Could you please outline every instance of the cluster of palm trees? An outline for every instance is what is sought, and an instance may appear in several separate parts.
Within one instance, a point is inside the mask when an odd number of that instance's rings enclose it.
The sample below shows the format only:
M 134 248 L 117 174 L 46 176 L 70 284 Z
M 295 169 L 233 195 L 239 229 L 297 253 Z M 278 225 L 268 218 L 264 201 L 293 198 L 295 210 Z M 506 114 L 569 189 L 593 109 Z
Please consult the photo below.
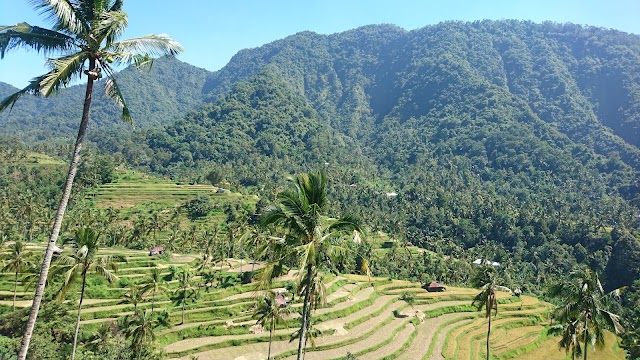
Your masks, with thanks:
M 604 330 L 610 330 L 619 335 L 623 331 L 619 316 L 610 311 L 612 300 L 619 296 L 620 289 L 605 293 L 599 279 L 598 274 L 589 269 L 580 269 L 572 272 L 568 280 L 550 286 L 548 295 L 557 299 L 561 305 L 557 306 L 552 314 L 556 324 L 549 327 L 548 334 L 561 336 L 559 343 L 560 347 L 571 353 L 572 359 L 583 354 L 583 360 L 587 360 L 589 344 L 601 350 L 604 346 Z M 497 315 L 498 311 L 497 291 L 512 292 L 509 288 L 501 286 L 502 280 L 499 273 L 491 266 L 481 266 L 476 271 L 471 281 L 473 286 L 482 290 L 475 297 L 472 304 L 480 310 L 484 309 L 488 324 L 486 343 L 486 359 L 490 358 L 490 339 L 492 314 Z
M 35 253 L 27 248 L 25 243 L 20 241 L 16 241 L 8 247 L 9 251 L 1 255 L 0 255 L 1 272 L 14 274 L 14 280 L 13 299 L 12 310 L 15 311 L 18 285 L 19 283 L 27 284 L 35 273 Z
M 325 302 L 325 291 L 319 271 L 330 262 L 339 263 L 348 255 L 348 248 L 344 242 L 353 240 L 360 241 L 363 235 L 357 219 L 350 216 L 344 216 L 337 219 L 328 219 L 326 212 L 328 207 L 327 188 L 327 178 L 324 172 L 319 171 L 306 174 L 300 174 L 291 180 L 295 188 L 281 192 L 277 196 L 278 204 L 267 208 L 262 216 L 261 225 L 272 230 L 274 235 L 278 235 L 277 240 L 268 244 L 272 256 L 271 260 L 261 272 L 261 281 L 264 288 L 268 288 L 272 279 L 282 274 L 288 265 L 299 268 L 295 290 L 303 299 L 300 328 L 297 332 L 298 342 L 297 358 L 301 360 L 304 355 L 312 321 L 311 316 L 312 311 Z M 270 304 L 270 300 L 263 300 L 266 304 Z
M 94 84 L 104 76 L 105 95 L 113 100 L 122 109 L 121 118 L 128 123 L 132 123 L 131 113 L 116 81 L 116 66 L 134 64 L 138 67 L 150 66 L 154 57 L 177 54 L 183 50 L 178 43 L 164 35 L 154 35 L 119 41 L 128 24 L 127 14 L 123 10 L 124 0 L 99 0 L 65 1 L 39 0 L 32 2 L 37 10 L 54 23 L 52 30 L 36 26 L 23 22 L 9 26 L 0 26 L 0 58 L 12 50 L 25 47 L 40 51 L 50 56 L 58 55 L 46 61 L 50 71 L 31 80 L 28 86 L 0 102 L 0 111 L 11 108 L 20 97 L 26 94 L 49 96 L 76 79 L 86 76 L 87 82 L 82 116 L 69 170 L 36 287 L 32 308 L 27 324 L 19 353 L 19 360 L 25 360 L 44 292 L 54 250 L 60 231 L 79 163 L 89 118 Z
M 617 335 L 625 331 L 621 325 L 619 316 L 610 311 L 611 303 L 620 293 L 619 288 L 606 294 L 599 279 L 598 274 L 588 269 L 575 270 L 570 275 L 570 280 L 550 286 L 549 295 L 561 299 L 561 306 L 557 307 L 553 314 L 554 318 L 558 323 L 552 326 L 549 331 L 552 334 L 561 336 L 560 347 L 571 353 L 572 359 L 582 354 L 585 360 L 588 356 L 589 345 L 600 349 L 604 348 L 604 330 L 613 330 Z
M 127 261 L 123 256 L 99 254 L 102 234 L 91 228 L 79 228 L 71 239 L 72 249 L 68 255 L 64 253 L 56 257 L 49 275 L 49 284 L 61 284 L 56 293 L 56 301 L 61 302 L 65 300 L 70 292 L 80 286 L 76 323 L 73 338 L 71 359 L 75 358 L 77 347 L 82 307 L 89 275 L 101 277 L 112 283 L 120 279 L 116 275 L 118 264 Z M 159 267 L 153 267 L 140 283 L 130 284 L 122 302 L 134 305 L 134 314 L 125 316 L 120 327 L 127 338 L 130 338 L 132 350 L 139 354 L 145 351 L 147 345 L 151 344 L 155 338 L 152 330 L 159 325 L 159 316 L 154 315 L 157 296 L 168 291 L 166 279 Z M 38 273 L 34 271 L 36 253 L 28 249 L 24 242 L 15 242 L 8 247 L 8 251 L 1 255 L 2 272 L 14 274 L 14 283 L 13 308 L 15 311 L 18 283 L 27 283 Z M 170 272 L 172 280 L 177 280 L 178 285 L 171 295 L 172 300 L 182 308 L 182 323 L 184 323 L 184 313 L 186 304 L 197 296 L 191 268 L 185 267 Z M 151 306 L 150 312 L 138 308 L 138 305 L 146 301 L 150 296 Z

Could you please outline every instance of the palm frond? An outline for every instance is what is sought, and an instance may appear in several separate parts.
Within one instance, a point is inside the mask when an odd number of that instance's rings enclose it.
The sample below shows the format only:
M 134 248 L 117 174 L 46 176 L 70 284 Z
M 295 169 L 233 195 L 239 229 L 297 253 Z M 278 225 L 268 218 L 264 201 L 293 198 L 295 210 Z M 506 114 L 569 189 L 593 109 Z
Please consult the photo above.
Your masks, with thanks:
M 271 289 L 272 280 L 276 277 L 280 275 L 282 268 L 282 264 L 278 261 L 272 262 L 266 264 L 263 268 L 259 269 L 256 276 L 257 282 L 256 289 Z
M 107 280 L 110 284 L 111 283 L 115 281 L 118 281 L 119 279 L 115 274 L 106 267 L 102 265 L 96 265 L 95 268 L 95 273 Z
M 596 316 L 596 318 L 602 318 L 608 327 L 614 330 L 616 334 L 620 334 L 624 332 L 624 328 L 620 322 L 620 316 L 604 309 L 598 309 L 598 314 L 602 316 Z
M 106 79 L 105 84 L 105 93 L 107 97 L 113 99 L 122 111 L 121 115 L 121 119 L 131 125 L 133 125 L 133 122 L 130 111 L 118 86 L 114 75 L 109 68 L 108 72 L 110 76 Z
M 61 87 L 66 87 L 73 78 L 79 76 L 82 72 L 82 65 L 88 56 L 83 52 L 79 52 L 72 55 L 50 60 L 48 62 L 52 69 L 44 78 L 40 83 L 41 87 L 40 92 L 45 96 L 49 96 L 58 91 Z
M 159 35 L 151 35 L 114 42 L 105 48 L 105 50 L 114 53 L 113 61 L 118 64 L 135 64 L 138 66 L 144 65 L 144 61 L 140 61 L 146 57 L 174 56 L 183 51 L 182 47 L 174 40 L 167 35 L 161 34 Z
M 303 205 L 300 201 L 300 197 L 297 193 L 290 191 L 285 191 L 278 194 L 278 198 L 281 202 L 282 210 L 288 217 L 303 216 L 306 212 Z
M 362 232 L 360 226 L 360 220 L 356 216 L 350 215 L 346 215 L 333 222 L 326 231 L 333 232 L 350 232 L 354 231 Z
M 64 299 L 68 292 L 75 284 L 76 280 L 81 276 L 82 272 L 82 264 L 79 263 L 74 265 L 67 267 L 67 271 L 64 273 L 63 282 L 61 287 L 56 295 L 56 302 L 61 303 Z
M 4 99 L 0 103 L 0 112 L 4 111 L 7 107 L 8 108 L 12 109 L 16 101 L 22 96 L 26 94 L 30 94 L 39 95 L 40 93 L 40 84 L 46 75 L 42 75 L 31 80 L 29 85 L 21 90 L 11 95 Z
M 109 11 L 119 11 L 122 9 L 124 1 L 122 0 L 115 0 L 112 5 L 109 9 Z
M 277 225 L 283 222 L 287 217 L 281 208 L 276 206 L 270 206 L 264 212 L 260 222 L 260 226 L 267 227 L 273 225 Z
M 128 24 L 128 18 L 126 13 L 122 11 L 109 11 L 101 14 L 98 24 L 93 30 L 98 34 L 99 40 L 104 39 L 106 40 L 106 48 L 115 41 L 123 34 Z
M 81 15 L 77 6 L 71 0 L 31 0 L 31 2 L 37 10 L 47 18 L 48 20 L 53 22 L 56 29 L 60 31 L 66 31 L 74 34 L 87 33 L 88 31 L 88 25 Z
M 60 52 L 68 50 L 74 46 L 74 39 L 62 33 L 35 26 L 32 26 L 24 22 L 11 26 L 0 26 L 0 59 L 4 58 L 6 52 L 19 48 L 26 48 L 35 50 L 38 52 L 43 51 L 45 55 L 54 52 Z

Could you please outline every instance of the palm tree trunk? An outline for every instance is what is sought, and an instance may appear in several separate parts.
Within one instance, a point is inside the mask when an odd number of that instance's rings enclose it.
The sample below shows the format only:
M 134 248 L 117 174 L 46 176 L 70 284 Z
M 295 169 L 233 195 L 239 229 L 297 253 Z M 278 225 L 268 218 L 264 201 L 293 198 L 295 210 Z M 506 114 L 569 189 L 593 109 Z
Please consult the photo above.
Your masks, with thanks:
M 271 347 L 272 343 L 272 339 L 274 331 L 275 319 L 276 318 L 272 317 L 270 332 L 270 338 L 268 350 L 268 356 L 267 360 L 270 360 Z
M 85 290 L 86 282 L 86 273 L 87 272 L 83 273 L 82 282 L 81 295 L 78 307 L 77 317 L 74 335 L 73 342 L 72 355 L 71 359 L 74 360 L 75 358 L 76 349 L 77 345 L 77 338 L 78 336 L 81 317 L 81 308 L 83 300 Z
M 584 350 L 584 355 L 583 359 L 586 360 L 587 360 L 588 344 L 588 330 L 585 325 L 584 345 L 585 343 Z
M 17 289 L 18 277 L 19 273 L 17 270 L 15 274 L 14 289 L 13 303 L 13 307 L 12 311 L 15 311 L 16 298 L 17 294 Z
M 155 299 L 155 295 L 156 291 L 154 287 L 152 295 L 152 315 L 154 312 L 154 307 Z
M 84 140 L 89 119 L 89 115 L 93 89 L 94 78 L 88 75 L 82 118 L 78 132 L 73 154 L 61 200 L 56 215 L 52 231 L 41 267 L 39 279 L 36 288 L 30 312 L 18 357 L 19 360 L 25 360 L 33 332 L 44 292 L 55 245 L 57 241 L 69 199 L 80 159 L 80 154 Z M 96 62 L 94 58 L 90 58 L 89 69 L 94 70 Z
M 222 283 L 222 269 L 224 258 L 223 254 L 221 252 L 220 256 L 221 255 L 220 265 L 218 271 L 218 285 L 221 285 Z
M 297 356 L 297 360 L 301 360 L 304 349 L 304 345 L 306 345 L 306 336 L 308 319 L 309 305 L 309 300 L 312 280 L 311 278 L 312 270 L 311 266 L 307 266 L 307 282 L 305 292 L 305 296 L 303 306 L 302 319 L 301 328 L 299 332 L 299 342 Z
M 183 298 L 182 305 L 182 310 L 181 321 L 181 325 L 184 324 L 184 315 L 186 299 L 186 293 L 184 294 L 185 298 Z
M 489 360 L 490 354 L 489 340 L 491 331 L 491 311 L 489 312 L 488 323 L 488 328 L 486 346 L 486 359 Z

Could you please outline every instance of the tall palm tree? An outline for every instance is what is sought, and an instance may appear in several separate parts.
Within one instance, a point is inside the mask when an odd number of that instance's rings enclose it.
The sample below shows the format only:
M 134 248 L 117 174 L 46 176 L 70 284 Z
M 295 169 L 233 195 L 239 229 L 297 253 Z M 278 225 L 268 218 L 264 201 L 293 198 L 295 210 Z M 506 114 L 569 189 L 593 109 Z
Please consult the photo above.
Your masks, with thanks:
M 19 48 L 29 48 L 55 56 L 46 61 L 50 71 L 31 80 L 28 86 L 0 102 L 0 111 L 11 108 L 21 96 L 28 93 L 48 97 L 84 74 L 87 76 L 86 90 L 82 116 L 65 185 L 43 261 L 31 311 L 19 353 L 19 359 L 24 360 L 26 356 L 44 291 L 55 244 L 57 240 L 77 169 L 88 122 L 93 91 L 94 82 L 106 74 L 105 89 L 106 95 L 117 103 L 122 110 L 121 116 L 124 121 L 132 123 L 131 115 L 115 79 L 115 72 L 112 64 L 117 66 L 134 64 L 139 67 L 151 64 L 153 57 L 169 55 L 173 56 L 183 50 L 178 43 L 165 35 L 154 35 L 124 40 L 118 40 L 128 25 L 127 14 L 122 11 L 124 0 L 33 0 L 34 8 L 54 23 L 52 30 L 30 25 L 24 22 L 10 26 L 0 26 L 0 58 L 4 58 L 6 52 Z
M 271 349 L 273 334 L 277 325 L 283 322 L 284 320 L 283 316 L 289 313 L 289 307 L 287 303 L 283 301 L 283 297 L 281 295 L 277 295 L 272 291 L 268 291 L 264 296 L 259 298 L 252 317 L 257 319 L 256 323 L 261 325 L 264 329 L 269 324 L 270 335 L 267 360 L 271 359 L 270 358 Z
M 15 312 L 15 307 L 17 292 L 17 287 L 19 280 L 19 274 L 30 268 L 33 264 L 33 253 L 27 250 L 25 245 L 22 241 L 17 241 L 8 247 L 10 252 L 5 254 L 2 258 L 3 267 L 1 272 L 10 272 L 15 274 L 14 283 L 13 306 L 12 308 Z
M 81 281 L 81 289 L 78 307 L 76 324 L 74 333 L 72 353 L 72 359 L 74 359 L 76 350 L 81 314 L 81 309 L 85 291 L 87 275 L 92 274 L 103 277 L 110 283 L 119 279 L 114 273 L 117 271 L 117 266 L 116 261 L 125 261 L 124 257 L 110 256 L 98 256 L 97 253 L 99 249 L 100 234 L 91 228 L 81 228 L 75 234 L 74 239 L 76 250 L 71 256 L 61 255 L 58 259 L 54 273 L 63 273 L 63 284 L 57 294 L 56 300 L 61 303 L 69 291 L 79 281 Z
M 604 348 L 604 330 L 609 329 L 618 334 L 624 331 L 621 325 L 619 316 L 607 310 L 611 298 L 619 295 L 619 290 L 615 290 L 609 293 L 605 293 L 599 279 L 598 274 L 589 269 L 584 269 L 571 272 L 571 281 L 552 285 L 549 290 L 549 295 L 553 297 L 560 297 L 563 305 L 557 308 L 554 313 L 554 317 L 562 324 L 575 324 L 570 327 L 571 336 L 580 337 L 584 345 L 582 352 L 584 360 L 588 357 L 588 346 L 590 342 L 598 348 Z M 559 346 L 567 348 L 563 344 L 564 334 Z
M 186 302 L 190 299 L 196 296 L 196 291 L 192 283 L 192 273 L 190 269 L 184 269 L 178 274 L 178 279 L 179 287 L 175 290 L 174 295 L 174 301 L 181 305 L 181 324 L 184 324 L 184 314 Z
M 491 331 L 491 314 L 493 310 L 497 316 L 498 311 L 498 302 L 496 296 L 496 291 L 511 291 L 507 288 L 498 284 L 500 280 L 496 271 L 492 266 L 484 265 L 478 268 L 471 281 L 473 287 L 480 288 L 481 292 L 475 296 L 471 306 L 476 306 L 478 310 L 485 308 L 485 317 L 488 318 L 488 327 L 486 343 L 486 358 L 489 360 L 490 354 L 489 340 Z
M 150 272 L 143 282 L 144 284 L 142 288 L 143 293 L 147 294 L 150 293 L 152 294 L 152 304 L 151 313 L 155 312 L 154 311 L 155 297 L 158 292 L 164 291 L 167 289 L 166 284 L 161 274 L 161 269 L 157 267 L 153 267 Z
M 144 292 L 139 284 L 130 284 L 128 291 L 124 294 L 124 298 L 122 303 L 134 304 L 134 312 L 137 311 L 137 305 L 144 301 L 144 296 L 145 296 Z
M 127 315 L 124 321 L 125 327 L 124 332 L 126 337 L 131 339 L 131 347 L 134 352 L 138 354 L 136 358 L 140 359 L 145 346 L 155 341 L 155 335 L 154 330 L 159 324 L 158 319 L 145 311 L 137 310 L 133 316 Z
M 301 270 L 297 279 L 297 289 L 300 294 L 304 293 L 304 297 L 301 326 L 298 332 L 298 360 L 302 357 L 304 344 L 309 326 L 311 307 L 320 303 L 314 300 L 321 291 L 317 286 L 319 277 L 318 272 L 323 261 L 340 261 L 347 249 L 342 243 L 346 237 L 354 232 L 361 233 L 357 220 L 350 216 L 342 217 L 332 222 L 327 226 L 322 223 L 328 207 L 328 202 L 326 190 L 327 178 L 325 173 L 320 171 L 307 174 L 301 174 L 290 180 L 294 182 L 295 188 L 278 194 L 279 205 L 268 208 L 261 219 L 261 225 L 267 227 L 274 225 L 282 225 L 286 231 L 283 240 L 275 242 L 273 251 L 276 255 L 275 261 L 269 264 L 263 269 L 261 278 L 265 285 L 283 269 L 283 264 L 291 261 L 296 262 Z
M 582 348 L 580 342 L 581 341 L 579 335 L 581 331 L 577 320 L 574 320 L 559 324 L 555 324 L 549 327 L 548 334 L 553 335 L 560 335 L 561 339 L 559 343 L 560 348 L 564 348 L 567 352 L 571 352 L 571 359 L 575 360 L 577 355 L 578 356 L 582 354 Z

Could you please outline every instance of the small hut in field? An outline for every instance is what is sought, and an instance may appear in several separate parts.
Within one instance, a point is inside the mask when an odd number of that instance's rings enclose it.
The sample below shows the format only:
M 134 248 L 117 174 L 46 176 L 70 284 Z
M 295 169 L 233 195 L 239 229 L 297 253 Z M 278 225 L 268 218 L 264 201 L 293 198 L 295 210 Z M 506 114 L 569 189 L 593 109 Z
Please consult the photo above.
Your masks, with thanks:
M 149 256 L 154 256 L 164 254 L 164 247 L 160 246 L 153 246 L 155 247 L 151 247 L 149 252 Z
M 431 282 L 427 287 L 427 291 L 430 292 L 442 292 L 446 290 L 446 287 L 445 287 L 437 282 Z

